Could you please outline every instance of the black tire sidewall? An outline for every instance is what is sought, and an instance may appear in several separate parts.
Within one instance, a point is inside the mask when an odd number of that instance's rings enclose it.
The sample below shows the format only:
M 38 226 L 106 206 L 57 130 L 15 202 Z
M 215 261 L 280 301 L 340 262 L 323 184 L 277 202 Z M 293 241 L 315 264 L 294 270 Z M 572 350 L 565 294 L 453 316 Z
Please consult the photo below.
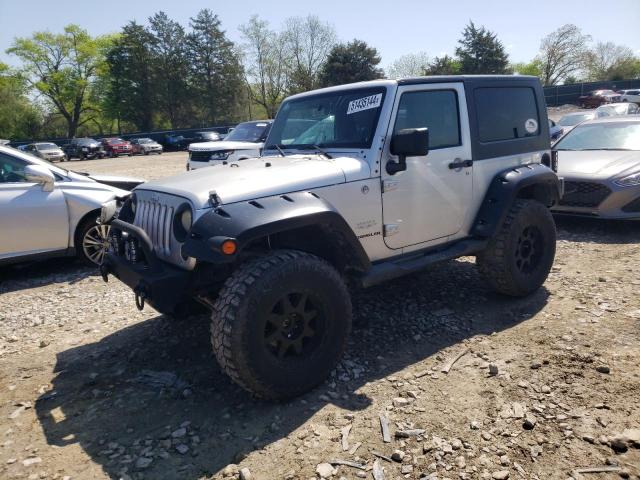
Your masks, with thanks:
M 248 289 L 237 311 L 234 331 L 231 337 L 231 349 L 237 369 L 250 377 L 242 382 L 246 384 L 256 383 L 261 385 L 263 392 L 257 392 L 260 396 L 281 399 L 291 398 L 312 389 L 326 379 L 342 356 L 351 327 L 351 305 L 344 284 L 331 275 L 330 266 L 323 261 L 314 257 L 308 256 L 276 266 L 262 273 Z M 266 312 L 270 312 L 276 302 L 286 293 L 307 293 L 322 311 L 324 328 L 315 334 L 321 336 L 317 347 L 310 356 L 294 356 L 284 362 L 268 351 L 264 341 L 264 334 L 266 323 Z
M 535 201 L 528 201 L 515 217 L 507 236 L 505 256 L 506 265 L 518 290 L 527 293 L 534 291 L 544 283 L 553 264 L 555 256 L 556 244 L 556 230 L 553 218 L 545 206 Z M 524 229 L 531 226 L 536 227 L 542 236 L 543 253 L 534 271 L 528 274 L 521 272 L 516 263 L 516 251 L 519 238 Z

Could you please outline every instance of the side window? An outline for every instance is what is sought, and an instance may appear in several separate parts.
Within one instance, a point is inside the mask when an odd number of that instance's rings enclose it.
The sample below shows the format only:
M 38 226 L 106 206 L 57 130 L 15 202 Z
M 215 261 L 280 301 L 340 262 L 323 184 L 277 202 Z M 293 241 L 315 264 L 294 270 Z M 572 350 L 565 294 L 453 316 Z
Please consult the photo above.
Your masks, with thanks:
M 453 90 L 429 90 L 403 93 L 400 100 L 394 128 L 394 133 L 407 128 L 420 128 L 427 127 L 429 131 L 429 146 L 430 150 L 457 146 L 461 145 L 460 123 L 457 93 Z
M 0 153 L 0 184 L 5 183 L 18 183 L 27 181 L 24 174 L 24 170 L 27 164 L 26 162 L 3 153 Z
M 540 135 L 539 118 L 534 90 L 528 87 L 489 88 L 477 88 L 474 93 L 480 142 L 484 143 L 509 140 Z

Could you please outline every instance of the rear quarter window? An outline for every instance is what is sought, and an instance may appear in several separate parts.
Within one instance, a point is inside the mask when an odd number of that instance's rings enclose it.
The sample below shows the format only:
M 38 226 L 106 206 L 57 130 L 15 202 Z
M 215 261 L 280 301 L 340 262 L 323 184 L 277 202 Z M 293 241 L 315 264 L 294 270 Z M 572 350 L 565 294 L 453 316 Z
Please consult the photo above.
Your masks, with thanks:
M 478 126 L 478 138 L 481 143 L 497 142 L 529 137 L 540 136 L 540 120 L 533 88 L 527 87 L 487 87 L 475 89 L 475 103 Z

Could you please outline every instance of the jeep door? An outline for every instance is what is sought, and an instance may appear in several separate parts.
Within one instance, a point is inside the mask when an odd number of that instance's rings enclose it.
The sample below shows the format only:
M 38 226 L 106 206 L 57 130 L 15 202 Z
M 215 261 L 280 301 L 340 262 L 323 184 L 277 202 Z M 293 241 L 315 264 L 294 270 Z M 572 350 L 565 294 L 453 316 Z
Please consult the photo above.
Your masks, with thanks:
M 383 216 L 385 227 L 385 242 L 388 247 L 395 249 L 412 246 L 439 239 L 443 241 L 459 232 L 463 226 L 472 200 L 472 157 L 466 101 L 463 84 L 459 82 L 446 83 L 403 85 L 398 88 L 383 154 L 382 168 L 383 194 Z M 407 170 L 390 175 L 384 167 L 387 161 L 398 161 L 389 151 L 393 133 L 403 129 L 428 127 L 429 133 L 429 153 L 425 156 L 406 158 Z
M 68 212 L 63 192 L 58 187 L 49 192 L 43 191 L 42 185 L 27 181 L 24 175 L 24 169 L 29 163 L 20 158 L 0 152 L 0 260 L 14 257 L 68 249 L 69 237 Z

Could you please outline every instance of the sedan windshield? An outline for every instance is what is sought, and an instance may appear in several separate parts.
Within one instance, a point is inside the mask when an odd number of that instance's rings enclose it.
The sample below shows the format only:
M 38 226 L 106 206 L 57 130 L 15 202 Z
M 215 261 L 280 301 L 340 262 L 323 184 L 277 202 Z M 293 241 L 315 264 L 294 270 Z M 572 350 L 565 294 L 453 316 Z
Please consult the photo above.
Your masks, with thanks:
M 49 150 L 56 149 L 56 151 L 59 147 L 55 144 L 51 143 L 42 143 L 36 145 L 37 150 Z
M 606 123 L 592 124 L 587 124 L 576 127 L 555 145 L 554 150 L 640 150 L 640 123 L 624 122 L 617 123 L 611 122 Z
M 139 138 L 141 139 L 137 139 L 137 143 L 142 144 L 146 144 L 155 143 L 152 139 L 146 138 Z
M 267 148 L 276 145 L 282 148 L 305 148 L 317 146 L 328 148 L 370 148 L 372 143 L 386 90 L 380 87 L 375 88 L 347 90 L 304 97 L 287 101 L 282 105 L 267 140 Z
M 589 113 L 584 114 L 566 115 L 559 120 L 558 124 L 562 126 L 574 126 L 587 120 L 593 119 L 593 114 Z
M 269 126 L 269 124 L 265 122 L 261 122 L 259 123 L 246 123 L 240 124 L 230 133 L 226 136 L 225 141 L 255 142 L 262 141 Z

